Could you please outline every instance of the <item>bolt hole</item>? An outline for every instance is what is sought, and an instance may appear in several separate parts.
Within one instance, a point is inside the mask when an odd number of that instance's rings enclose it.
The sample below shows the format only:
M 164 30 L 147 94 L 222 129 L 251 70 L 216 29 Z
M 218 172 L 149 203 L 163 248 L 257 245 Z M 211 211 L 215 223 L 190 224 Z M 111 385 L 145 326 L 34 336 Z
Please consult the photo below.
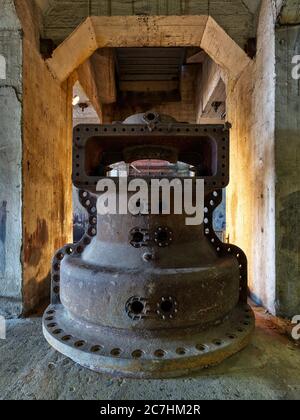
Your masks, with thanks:
M 76 248 L 76 252 L 79 254 L 81 254 L 83 251 L 84 250 L 82 246 L 79 246 Z
M 177 354 L 180 355 L 185 355 L 186 353 L 186 349 L 182 348 L 177 348 L 176 351 Z
M 160 308 L 162 312 L 167 314 L 168 313 L 172 312 L 174 307 L 174 305 L 172 301 L 170 300 L 166 300 L 162 302 L 161 301 Z
M 222 341 L 220 340 L 216 340 L 212 343 L 215 344 L 217 346 L 221 346 L 222 345 Z
M 158 358 L 163 358 L 165 355 L 165 351 L 160 349 L 159 349 L 154 352 L 154 356 Z
M 69 335 L 65 335 L 67 336 L 62 337 L 62 341 L 65 341 L 66 342 L 71 340 L 72 338 L 73 337 Z
M 85 345 L 85 341 L 78 341 L 74 343 L 74 346 L 77 348 L 83 347 Z
M 169 236 L 167 231 L 161 230 L 163 231 L 158 231 L 156 234 L 156 236 L 157 242 L 164 243 L 168 241 L 169 240 Z
M 58 329 L 54 331 L 53 332 L 54 335 L 58 335 L 62 333 L 62 330 L 60 329 Z
M 102 350 L 102 347 L 100 345 L 96 345 L 92 347 L 91 347 L 90 351 L 93 353 L 96 353 Z
M 136 301 L 132 302 L 130 309 L 132 313 L 136 314 L 134 315 L 139 315 L 139 314 L 143 313 L 144 309 L 144 304 L 140 301 Z
M 202 344 L 197 344 L 196 347 L 197 350 L 201 352 L 204 352 L 206 350 L 206 346 Z
M 156 115 L 153 113 L 150 113 L 146 114 L 146 117 L 148 121 L 154 121 L 156 119 Z
M 121 353 L 121 349 L 117 348 L 111 350 L 111 355 L 114 357 L 119 357 Z
M 90 230 L 89 228 L 89 235 L 91 236 L 95 236 L 97 232 L 95 228 L 91 228 Z
M 134 232 L 132 235 L 132 242 L 137 243 L 142 243 L 144 240 L 144 235 L 140 232 Z
M 132 356 L 133 358 L 138 359 L 142 357 L 144 353 L 143 352 L 142 350 L 136 350 L 132 352 Z

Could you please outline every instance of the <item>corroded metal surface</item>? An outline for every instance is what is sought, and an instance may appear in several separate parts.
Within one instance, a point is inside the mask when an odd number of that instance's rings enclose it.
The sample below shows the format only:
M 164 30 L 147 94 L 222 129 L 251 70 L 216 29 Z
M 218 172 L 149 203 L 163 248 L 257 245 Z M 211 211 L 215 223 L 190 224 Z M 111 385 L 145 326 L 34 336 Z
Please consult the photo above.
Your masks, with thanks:
M 228 357 L 241 350 L 248 344 L 254 328 L 254 317 L 251 309 L 247 304 L 236 307 L 232 313 L 224 319 L 220 325 L 214 326 L 204 331 L 198 328 L 191 328 L 175 330 L 171 335 L 169 330 L 156 331 L 151 333 L 144 330 L 142 334 L 136 334 L 135 331 L 117 330 L 91 325 L 87 327 L 86 322 L 71 318 L 62 305 L 52 305 L 47 309 L 44 319 L 44 334 L 49 343 L 58 351 L 66 355 L 76 362 L 89 369 L 114 375 L 141 378 L 161 378 L 176 377 L 191 374 L 202 368 L 218 364 Z
M 213 230 L 212 220 L 213 212 L 222 201 L 222 189 L 229 183 L 229 130 L 221 126 L 204 126 L 161 122 L 159 116 L 154 113 L 145 117 L 143 125 L 81 126 L 74 130 L 74 185 L 78 187 L 80 202 L 89 215 L 89 228 L 79 243 L 67 245 L 55 254 L 52 271 L 52 303 L 44 317 L 44 335 L 51 345 L 77 362 L 93 370 L 140 377 L 161 377 L 178 376 L 221 361 L 246 345 L 254 327 L 252 311 L 247 305 L 247 261 L 243 251 L 232 245 L 222 243 Z M 168 161 L 175 165 L 179 160 L 193 166 L 194 175 L 205 179 L 205 217 L 202 225 L 188 226 L 185 222 L 186 214 L 172 214 L 97 215 L 97 194 L 95 186 L 99 177 L 109 173 L 109 165 L 122 161 L 126 165 L 143 158 Z M 149 183 L 153 176 L 142 172 L 143 178 Z

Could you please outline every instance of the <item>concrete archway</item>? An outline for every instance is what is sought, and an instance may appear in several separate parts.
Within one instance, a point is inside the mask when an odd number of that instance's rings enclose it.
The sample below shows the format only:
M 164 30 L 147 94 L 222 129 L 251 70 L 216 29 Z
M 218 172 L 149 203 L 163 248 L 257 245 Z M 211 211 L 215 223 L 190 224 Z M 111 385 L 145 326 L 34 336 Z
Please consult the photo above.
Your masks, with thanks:
M 47 60 L 47 64 L 54 77 L 63 82 L 98 49 L 108 47 L 150 47 L 199 46 L 219 65 L 226 71 L 231 79 L 237 79 L 251 61 L 244 51 L 239 47 L 217 23 L 213 18 L 206 16 L 154 16 L 150 17 L 144 16 L 104 17 L 89 17 L 55 50 L 51 59 Z

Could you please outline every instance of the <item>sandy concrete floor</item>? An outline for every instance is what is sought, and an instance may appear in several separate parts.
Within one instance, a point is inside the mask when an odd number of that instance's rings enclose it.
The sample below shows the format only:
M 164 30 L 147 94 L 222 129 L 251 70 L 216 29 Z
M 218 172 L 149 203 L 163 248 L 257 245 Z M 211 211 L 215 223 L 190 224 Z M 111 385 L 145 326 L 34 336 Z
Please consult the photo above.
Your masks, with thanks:
M 205 370 L 194 377 L 168 380 L 123 380 L 100 375 L 82 368 L 50 348 L 42 336 L 41 319 L 35 318 L 28 320 L 8 321 L 7 341 L 0 341 L 0 399 L 19 399 L 76 400 L 81 399 L 96 400 L 180 399 L 202 400 L 207 399 L 300 399 L 300 349 L 271 322 L 261 309 L 256 309 L 257 327 L 251 345 L 245 350 L 229 359 L 219 366 Z

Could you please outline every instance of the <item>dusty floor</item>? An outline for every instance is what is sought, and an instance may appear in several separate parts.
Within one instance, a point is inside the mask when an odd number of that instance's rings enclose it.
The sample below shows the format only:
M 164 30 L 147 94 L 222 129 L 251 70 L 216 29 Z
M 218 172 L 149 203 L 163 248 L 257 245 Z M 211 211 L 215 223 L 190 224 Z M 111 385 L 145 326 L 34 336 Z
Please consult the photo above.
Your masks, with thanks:
M 123 380 L 100 375 L 84 369 L 52 350 L 43 338 L 40 318 L 28 320 L 8 321 L 7 341 L 0 341 L 0 399 L 89 399 L 115 400 L 146 399 L 150 400 L 171 399 L 190 399 L 194 400 L 213 399 L 300 399 L 300 348 L 282 334 L 280 330 L 271 323 L 269 317 L 264 314 L 262 309 L 256 310 L 257 328 L 251 345 L 245 350 L 229 359 L 220 366 L 206 370 L 195 377 L 170 380 Z

